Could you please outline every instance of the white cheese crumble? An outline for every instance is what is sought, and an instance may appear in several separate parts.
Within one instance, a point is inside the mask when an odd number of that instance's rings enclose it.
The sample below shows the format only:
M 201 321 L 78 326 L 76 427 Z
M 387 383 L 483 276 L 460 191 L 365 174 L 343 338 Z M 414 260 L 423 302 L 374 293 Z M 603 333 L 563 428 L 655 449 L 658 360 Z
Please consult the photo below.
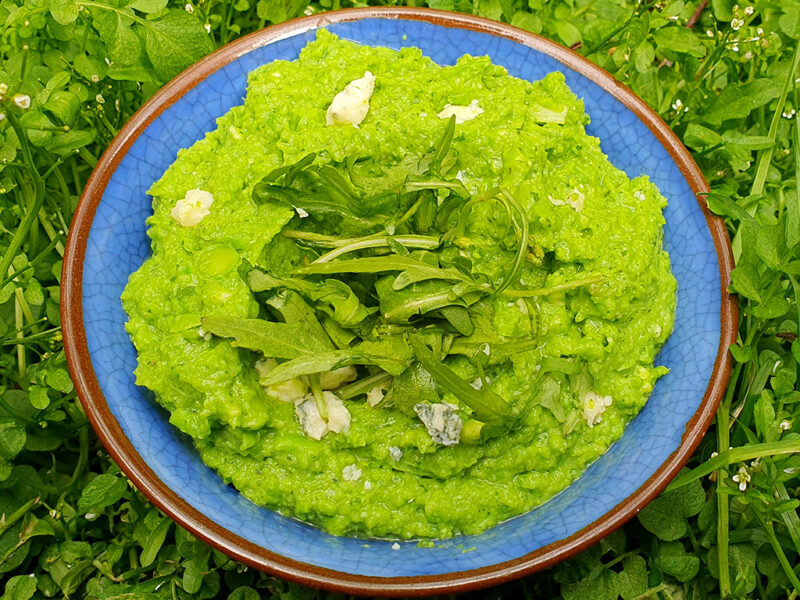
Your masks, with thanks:
M 273 384 L 266 388 L 267 395 L 278 400 L 285 402 L 293 403 L 304 398 L 308 392 L 308 388 L 304 382 L 298 378 L 294 378 L 289 380 Z
M 593 391 L 589 391 L 585 396 L 583 400 L 583 416 L 590 428 L 599 423 L 607 407 L 612 405 L 612 396 L 601 396 Z
M 348 366 L 327 372 L 320 373 L 320 385 L 323 390 L 331 390 L 336 389 L 344 383 L 352 381 L 357 377 L 356 369 L 352 366 Z
M 447 403 L 419 403 L 415 405 L 414 409 L 420 419 L 427 429 L 428 433 L 436 443 L 446 446 L 454 445 L 459 443 L 463 423 L 460 417 L 456 413 L 457 406 Z
M 644 192 L 640 190 L 638 190 L 634 192 L 634 198 L 639 201 L 644 201 L 646 200 L 646 196 Z
M 381 403 L 385 396 L 387 388 L 385 382 L 377 385 L 372 388 L 368 391 L 366 396 L 367 402 L 370 407 L 374 407 Z
M 214 201 L 213 196 L 210 192 L 198 189 L 187 190 L 185 197 L 177 201 L 171 212 L 172 217 L 183 227 L 191 227 L 195 226 L 203 220 L 210 212 L 210 208 Z
M 295 401 L 295 411 L 302 427 L 307 437 L 318 440 L 329 432 L 340 433 L 348 430 L 351 422 L 351 415 L 340 398 L 331 392 L 325 391 L 322 398 L 327 412 L 327 419 L 323 419 L 313 393 Z
M 362 471 L 356 464 L 352 464 L 344 467 L 342 471 L 342 478 L 346 481 L 356 481 L 360 479 L 362 475 Z
M 365 118 L 369 110 L 369 101 L 374 91 L 375 77 L 370 71 L 366 71 L 362 77 L 351 82 L 334 97 L 326 113 L 326 122 L 328 126 L 341 123 L 351 124 L 357 127 Z
M 323 398 L 327 406 L 328 420 L 327 426 L 330 431 L 334 433 L 340 433 L 348 430 L 351 423 L 351 416 L 348 410 L 342 401 L 338 396 L 331 392 L 327 391 L 323 393 Z
M 295 411 L 302 427 L 307 437 L 317 440 L 320 440 L 328 431 L 327 425 L 320 414 L 316 403 L 312 395 L 304 400 L 295 404 Z
M 460 124 L 474 119 L 485 111 L 478 105 L 478 100 L 473 100 L 470 104 L 465 106 L 446 104 L 442 111 L 436 115 L 441 119 L 448 119 L 452 116 L 455 115 L 456 124 Z
M 391 547 L 392 550 L 400 550 L 401 546 L 400 547 L 399 543 L 395 542 Z
M 301 208 L 295 207 L 295 210 L 297 214 L 300 218 L 306 218 L 310 215 L 309 214 L 308 212 Z
M 369 480 L 365 480 L 364 483 L 364 488 L 365 490 L 369 490 L 372 488 L 372 484 Z
M 579 189 L 575 188 L 570 193 L 565 200 L 554 198 L 553 196 L 549 196 L 550 202 L 555 205 L 569 205 L 577 212 L 581 212 L 584 205 L 585 195 Z
M 402 458 L 403 454 L 402 450 L 397 446 L 392 446 L 388 448 L 391 459 L 397 462 Z
M 268 358 L 265 360 L 257 360 L 254 366 L 260 378 L 264 377 L 270 373 L 277 365 L 277 361 L 273 358 Z

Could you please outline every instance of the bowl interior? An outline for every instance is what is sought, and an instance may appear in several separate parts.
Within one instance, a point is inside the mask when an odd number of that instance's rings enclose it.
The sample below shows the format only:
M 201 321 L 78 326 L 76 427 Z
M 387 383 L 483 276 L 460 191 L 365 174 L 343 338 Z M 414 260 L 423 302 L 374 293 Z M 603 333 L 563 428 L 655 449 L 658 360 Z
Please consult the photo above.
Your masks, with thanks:
M 485 567 L 517 558 L 576 533 L 617 506 L 642 486 L 680 445 L 684 431 L 702 402 L 716 359 L 720 337 L 720 276 L 715 247 L 703 212 L 674 159 L 635 114 L 592 81 L 545 54 L 516 42 L 484 33 L 409 20 L 370 18 L 328 26 L 337 35 L 360 43 L 393 47 L 416 46 L 440 64 L 453 64 L 462 54 L 486 54 L 516 77 L 537 80 L 553 70 L 563 71 L 572 91 L 583 98 L 592 122 L 587 131 L 601 139 L 604 153 L 631 177 L 646 173 L 667 198 L 665 242 L 679 286 L 675 330 L 656 361 L 672 369 L 657 385 L 646 407 L 627 428 L 622 438 L 572 485 L 545 505 L 477 536 L 459 537 L 423 549 L 411 541 L 395 551 L 388 542 L 336 537 L 252 504 L 205 466 L 145 390 L 134 385 L 136 353 L 124 329 L 126 318 L 119 298 L 129 276 L 151 252 L 144 222 L 152 208 L 146 190 L 176 158 L 176 153 L 215 129 L 215 119 L 243 101 L 248 71 L 275 59 L 295 59 L 302 47 L 316 36 L 312 29 L 246 52 L 199 83 L 163 112 L 140 134 L 109 179 L 88 236 L 82 287 L 85 331 L 92 364 L 109 408 L 136 451 L 162 481 L 199 512 L 239 536 L 273 552 L 298 561 L 351 574 L 388 577 L 434 575 Z

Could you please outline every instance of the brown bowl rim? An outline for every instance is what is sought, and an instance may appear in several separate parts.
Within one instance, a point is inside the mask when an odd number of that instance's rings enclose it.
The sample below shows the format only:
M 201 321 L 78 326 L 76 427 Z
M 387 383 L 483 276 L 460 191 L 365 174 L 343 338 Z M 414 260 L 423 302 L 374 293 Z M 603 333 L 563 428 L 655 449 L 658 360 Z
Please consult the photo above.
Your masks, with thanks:
M 554 565 L 586 548 L 627 522 L 664 489 L 693 453 L 712 420 L 730 374 L 729 344 L 735 343 L 739 308 L 735 298 L 727 292 L 733 261 L 730 242 L 724 221 L 709 212 L 704 199 L 710 188 L 686 148 L 654 110 L 608 72 L 573 51 L 543 37 L 511 26 L 475 16 L 431 9 L 386 7 L 342 10 L 308 16 L 254 32 L 224 46 L 179 74 L 140 108 L 116 136 L 95 167 L 81 197 L 70 228 L 63 265 L 61 313 L 68 366 L 86 414 L 109 453 L 135 485 L 154 504 L 191 533 L 230 556 L 254 568 L 303 584 L 345 593 L 378 596 L 417 596 L 468 591 L 499 584 Z M 423 21 L 445 27 L 465 29 L 502 37 L 541 51 L 595 82 L 636 114 L 670 153 L 697 197 L 714 242 L 721 276 L 721 335 L 715 365 L 701 405 L 687 425 L 680 446 L 638 490 L 606 514 L 573 535 L 516 559 L 477 569 L 429 576 L 379 577 L 350 574 L 289 559 L 265 549 L 228 531 L 189 505 L 155 475 L 138 454 L 109 410 L 93 369 L 84 331 L 82 300 L 83 265 L 90 227 L 100 200 L 113 172 L 138 136 L 160 114 L 206 77 L 251 50 L 306 31 L 332 24 L 371 18 Z

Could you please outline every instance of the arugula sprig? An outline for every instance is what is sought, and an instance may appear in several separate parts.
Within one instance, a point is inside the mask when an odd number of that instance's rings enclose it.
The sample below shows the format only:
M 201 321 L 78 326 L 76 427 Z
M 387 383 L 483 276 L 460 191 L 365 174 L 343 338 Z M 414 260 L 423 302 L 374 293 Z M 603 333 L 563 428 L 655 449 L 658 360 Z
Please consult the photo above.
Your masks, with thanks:
M 498 295 L 521 298 L 568 292 L 601 281 L 597 274 L 537 290 L 523 287 L 520 277 L 530 244 L 527 210 L 506 189 L 497 187 L 473 196 L 461 181 L 450 174 L 455 168 L 448 155 L 457 124 L 451 117 L 431 152 L 419 157 L 406 157 L 396 165 L 378 166 L 356 155 L 337 162 L 322 163 L 313 152 L 266 175 L 253 189 L 253 201 L 289 204 L 299 213 L 282 232 L 284 237 L 306 248 L 304 261 L 279 276 L 257 266 L 245 274 L 250 288 L 268 307 L 274 304 L 275 294 L 296 293 L 308 308 L 305 324 L 315 323 L 311 330 L 327 332 L 323 340 L 299 333 L 297 324 L 286 317 L 284 322 L 210 316 L 202 321 L 207 332 L 282 362 L 259 380 L 266 386 L 301 377 L 316 382 L 320 374 L 347 366 L 357 366 L 361 377 L 341 391 L 347 399 L 366 394 L 379 384 L 388 388 L 389 403 L 407 403 L 420 379 L 420 369 L 427 373 L 429 389 L 416 397 L 434 399 L 452 393 L 466 416 L 465 443 L 482 443 L 517 426 L 538 403 L 567 421 L 555 394 L 541 395 L 533 383 L 525 407 L 515 407 L 492 390 L 487 370 L 504 368 L 514 354 L 539 348 L 538 328 L 531 327 L 528 339 L 505 340 L 491 327 L 492 301 Z M 472 269 L 471 252 L 486 245 L 503 249 L 509 231 L 514 231 L 507 262 L 496 281 Z M 453 356 L 469 361 L 480 385 L 462 380 L 448 365 Z M 497 205 L 496 218 L 501 225 L 489 230 L 478 225 L 483 217 L 474 213 L 476 206 L 491 203 Z M 574 428 L 576 417 L 572 414 L 564 431 Z M 331 234 L 344 229 L 346 236 Z M 545 364 L 542 373 L 553 371 Z

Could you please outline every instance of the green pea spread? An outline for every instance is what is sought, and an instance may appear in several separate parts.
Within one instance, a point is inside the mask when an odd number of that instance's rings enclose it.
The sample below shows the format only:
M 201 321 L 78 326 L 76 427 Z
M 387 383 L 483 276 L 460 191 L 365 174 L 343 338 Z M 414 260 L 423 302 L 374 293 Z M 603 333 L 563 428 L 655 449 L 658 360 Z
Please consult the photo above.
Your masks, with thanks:
M 413 47 L 399 51 L 350 43 L 322 30 L 294 62 L 274 61 L 250 73 L 245 101 L 217 120 L 218 128 L 184 151 L 151 188 L 154 213 L 148 220 L 153 255 L 131 277 L 121 299 L 130 318 L 126 327 L 138 352 L 137 383 L 153 391 L 174 425 L 192 439 L 203 460 L 251 501 L 341 535 L 404 539 L 476 534 L 547 501 L 571 483 L 620 436 L 666 370 L 653 360 L 673 328 L 677 286 L 661 241 L 665 200 L 645 176 L 631 179 L 609 162 L 596 139 L 584 132 L 589 117 L 558 71 L 534 83 L 515 78 L 485 57 L 463 56 L 454 66 L 440 67 Z

